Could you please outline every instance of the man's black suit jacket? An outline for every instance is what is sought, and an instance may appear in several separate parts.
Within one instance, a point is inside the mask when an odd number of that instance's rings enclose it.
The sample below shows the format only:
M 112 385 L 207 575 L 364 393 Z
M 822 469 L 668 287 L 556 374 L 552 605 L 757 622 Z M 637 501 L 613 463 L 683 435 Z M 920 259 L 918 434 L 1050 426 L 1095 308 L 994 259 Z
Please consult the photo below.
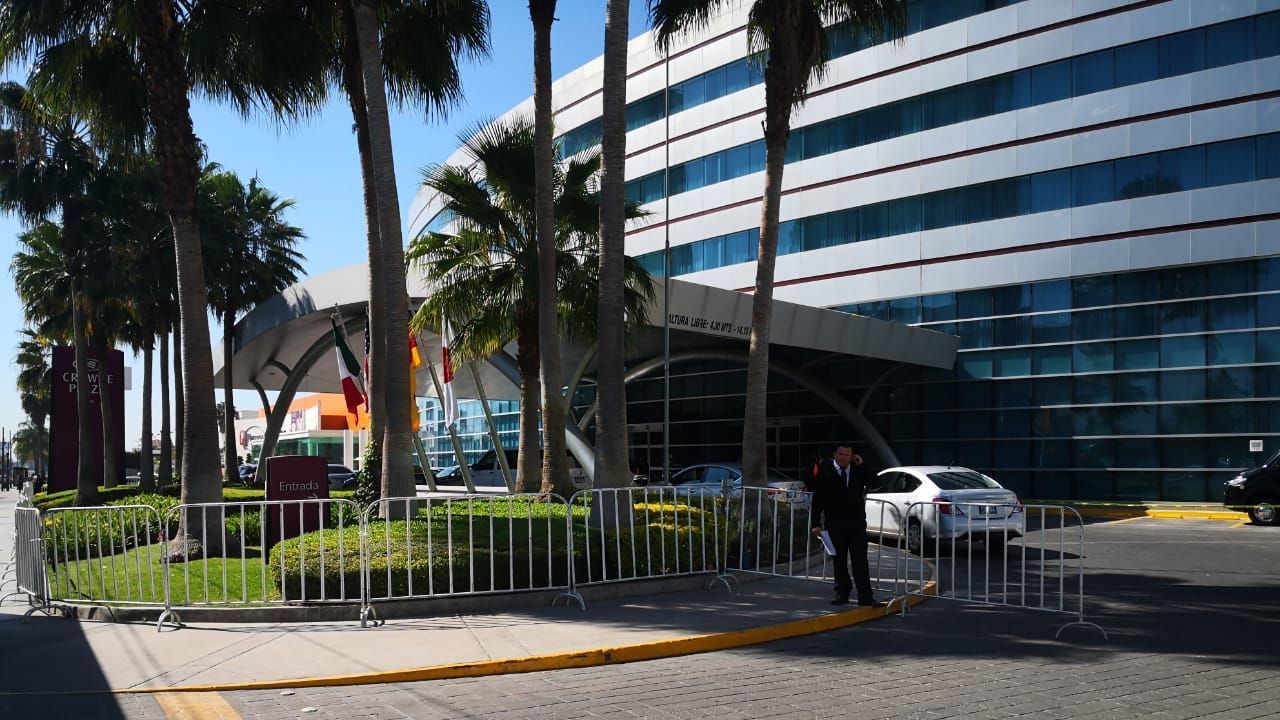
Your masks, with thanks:
M 812 514 L 812 527 L 840 528 L 856 524 L 865 524 L 865 494 L 874 482 L 874 474 L 865 462 L 861 465 L 850 464 L 848 469 L 850 476 L 847 487 L 838 473 L 835 461 L 824 460 L 813 483 Z

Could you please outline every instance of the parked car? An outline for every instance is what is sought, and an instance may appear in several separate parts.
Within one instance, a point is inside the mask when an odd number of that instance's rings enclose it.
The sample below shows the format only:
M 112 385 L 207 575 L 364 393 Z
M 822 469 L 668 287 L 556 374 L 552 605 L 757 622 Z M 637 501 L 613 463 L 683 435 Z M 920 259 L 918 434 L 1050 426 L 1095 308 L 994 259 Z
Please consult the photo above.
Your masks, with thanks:
M 742 486 L 742 468 L 740 463 L 710 463 L 690 466 L 672 475 L 670 485 L 697 495 L 719 496 L 721 493 L 736 494 Z M 794 479 L 785 473 L 773 468 L 767 468 L 766 474 L 767 492 L 771 497 L 797 503 L 807 503 L 808 499 L 803 482 Z M 648 487 L 663 487 L 664 483 L 657 477 L 648 482 Z
M 488 450 L 477 461 L 469 466 L 471 478 L 476 488 L 505 488 L 506 484 L 497 454 L 494 450 Z M 460 486 L 465 484 L 462 474 L 457 466 L 451 466 L 437 473 L 436 479 L 437 485 Z M 587 485 L 586 473 L 569 453 L 568 460 L 570 477 L 575 488 L 582 489 Z M 514 476 L 518 462 L 518 450 L 513 448 L 505 448 L 508 465 Z
M 884 536 L 898 536 L 906 517 L 906 543 L 909 551 L 918 552 L 932 542 L 967 539 L 985 541 L 988 552 L 1002 552 L 1006 540 L 1022 536 L 1025 532 L 1025 515 L 1017 495 L 984 474 L 968 468 L 953 466 L 891 467 L 877 474 L 877 485 L 867 493 L 866 511 L 869 533 Z M 908 507 L 920 502 L 923 506 L 908 513 Z
M 1255 525 L 1280 525 L 1280 453 L 1278 453 L 1262 465 L 1245 471 L 1224 483 L 1224 504 L 1232 508 L 1245 510 Z
M 351 469 L 343 465 L 337 464 L 329 464 L 327 469 L 330 491 L 355 489 L 356 485 L 356 475 Z
M 256 484 L 256 478 L 257 464 L 245 464 L 239 466 L 238 471 L 240 481 L 246 485 L 252 485 Z

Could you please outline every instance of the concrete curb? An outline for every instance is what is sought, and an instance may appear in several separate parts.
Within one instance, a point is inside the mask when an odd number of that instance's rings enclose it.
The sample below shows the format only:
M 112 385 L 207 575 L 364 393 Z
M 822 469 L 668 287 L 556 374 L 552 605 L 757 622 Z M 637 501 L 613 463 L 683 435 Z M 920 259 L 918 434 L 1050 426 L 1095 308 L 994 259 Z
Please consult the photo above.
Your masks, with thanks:
M 1224 510 L 1220 511 L 1162 508 L 1135 508 L 1131 509 L 1117 508 L 1097 508 L 1080 505 L 1077 509 L 1083 517 L 1105 517 L 1128 518 L 1145 517 L 1169 519 L 1197 519 L 1239 521 L 1249 521 L 1249 516 L 1244 513 Z
M 348 686 L 465 678 L 601 666 L 666 658 L 737 648 L 818 633 L 856 625 L 900 611 L 904 602 L 911 606 L 923 602 L 927 596 L 936 594 L 936 581 L 931 580 L 923 587 L 923 594 L 897 597 L 884 608 L 859 608 L 793 621 L 732 631 L 588 650 L 525 657 L 440 665 L 391 671 L 270 681 L 166 687 L 120 689 L 112 692 L 118 694 L 196 693 Z

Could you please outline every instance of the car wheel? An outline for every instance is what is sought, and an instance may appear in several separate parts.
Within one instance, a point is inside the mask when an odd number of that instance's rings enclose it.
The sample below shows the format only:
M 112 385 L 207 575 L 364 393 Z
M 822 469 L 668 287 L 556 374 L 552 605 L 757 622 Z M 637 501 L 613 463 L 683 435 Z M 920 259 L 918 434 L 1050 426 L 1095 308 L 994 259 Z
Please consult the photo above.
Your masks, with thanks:
M 1265 502 L 1260 502 L 1249 508 L 1248 514 L 1253 524 L 1258 525 L 1275 525 L 1280 519 L 1280 513 L 1278 513 L 1276 505 Z
M 913 519 L 908 522 L 906 537 L 907 550 L 911 553 L 917 554 L 921 554 L 924 542 L 922 527 L 919 521 Z

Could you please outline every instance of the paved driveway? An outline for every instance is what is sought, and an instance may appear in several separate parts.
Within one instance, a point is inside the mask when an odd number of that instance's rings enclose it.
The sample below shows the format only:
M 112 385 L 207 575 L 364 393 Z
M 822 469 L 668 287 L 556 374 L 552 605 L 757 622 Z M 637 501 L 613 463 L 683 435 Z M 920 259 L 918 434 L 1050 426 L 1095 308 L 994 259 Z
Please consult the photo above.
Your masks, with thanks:
M 1109 642 L 1089 630 L 1069 630 L 1061 642 L 1053 639 L 1060 617 L 1024 611 L 969 606 L 940 599 L 927 602 L 906 619 L 892 618 L 837 632 L 734 651 L 617 666 L 462 680 L 346 688 L 225 693 L 229 708 L 244 718 L 519 718 L 632 717 L 945 718 L 949 717 L 1224 718 L 1280 717 L 1280 528 L 1233 527 L 1226 522 L 1143 519 L 1089 525 L 1086 557 L 1090 617 L 1108 629 Z M 151 697 L 0 699 L 0 717 L 166 717 Z

